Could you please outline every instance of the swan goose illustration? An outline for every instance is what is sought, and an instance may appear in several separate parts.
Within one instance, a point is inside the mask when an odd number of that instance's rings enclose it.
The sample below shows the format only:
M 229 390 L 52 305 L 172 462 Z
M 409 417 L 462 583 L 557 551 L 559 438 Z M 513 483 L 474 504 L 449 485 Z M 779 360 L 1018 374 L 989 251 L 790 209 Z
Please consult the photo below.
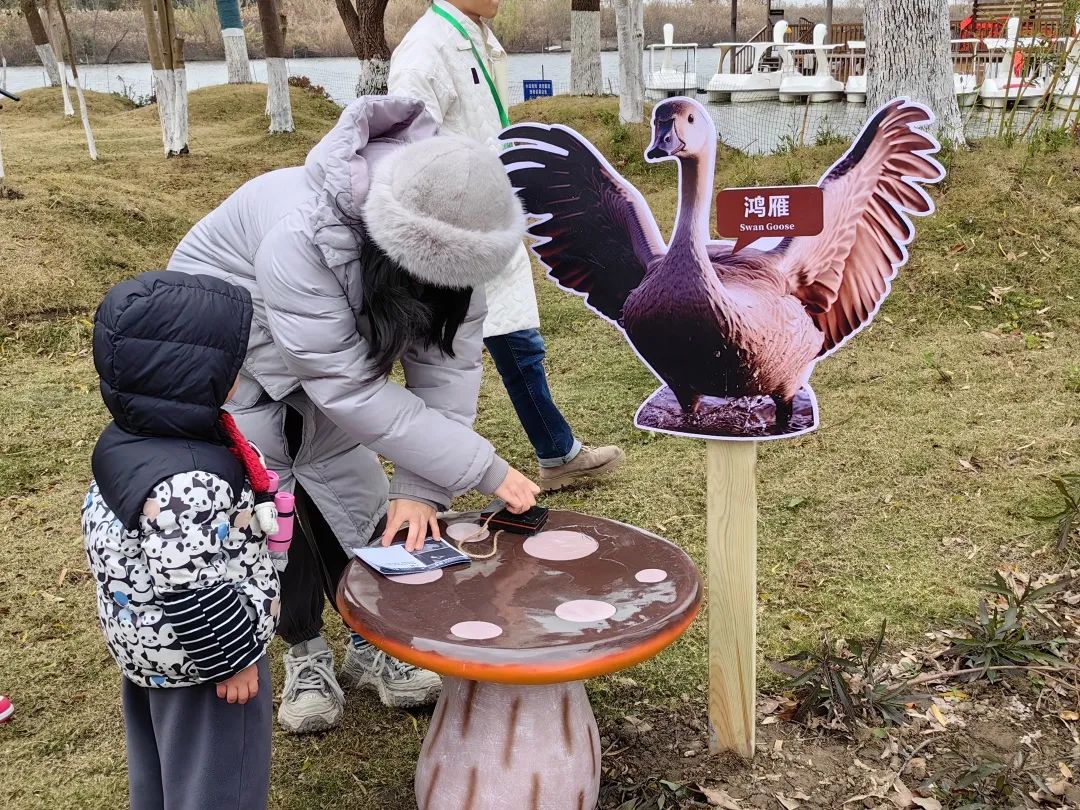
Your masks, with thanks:
M 511 143 L 501 157 L 531 219 L 532 249 L 558 285 L 583 297 L 590 308 L 619 327 L 642 361 L 671 389 L 685 413 L 694 413 L 702 396 L 726 397 L 769 396 L 776 402 L 777 425 L 786 425 L 792 414 L 794 396 L 807 383 L 815 363 L 844 344 L 868 324 L 882 302 L 915 234 L 911 216 L 931 213 L 934 206 L 923 185 L 940 181 L 945 171 L 931 155 L 940 148 L 933 137 L 919 128 L 933 120 L 928 109 L 899 98 L 876 112 L 852 147 L 822 177 L 825 228 L 819 236 L 786 238 L 770 250 L 747 248 L 732 256 L 732 242 L 711 240 L 710 219 L 718 134 L 705 108 L 689 98 L 676 98 L 657 104 L 653 113 L 653 141 L 646 154 L 648 161 L 677 160 L 680 174 L 679 206 L 672 238 L 666 244 L 646 200 L 580 134 L 560 125 L 522 124 L 510 127 L 499 137 Z

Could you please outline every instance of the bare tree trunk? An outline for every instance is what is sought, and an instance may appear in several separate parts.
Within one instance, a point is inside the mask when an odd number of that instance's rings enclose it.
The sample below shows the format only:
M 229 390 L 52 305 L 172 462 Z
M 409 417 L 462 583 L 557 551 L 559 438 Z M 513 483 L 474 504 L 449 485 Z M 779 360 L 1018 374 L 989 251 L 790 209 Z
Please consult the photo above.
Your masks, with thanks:
M 74 109 L 71 103 L 68 80 L 63 58 L 62 33 L 58 16 L 51 8 L 47 2 L 45 8 L 48 27 L 47 31 L 51 49 L 57 61 L 57 67 L 60 79 L 59 83 L 62 94 L 64 117 L 74 117 Z
M 355 8 L 352 0 L 336 0 L 337 9 L 348 34 L 355 53 L 361 63 L 356 95 L 378 95 L 386 93 L 391 52 L 385 38 L 384 17 L 389 0 L 355 0 Z
M 616 19 L 618 39 L 620 82 L 620 122 L 625 123 L 641 123 L 643 119 L 644 93 L 643 61 L 644 39 L 643 10 L 643 0 L 616 0 Z
M 289 93 L 287 65 L 285 58 L 284 32 L 283 27 L 284 15 L 280 14 L 275 0 L 258 0 L 258 7 L 263 35 L 267 66 L 267 113 L 270 118 L 269 132 L 274 133 L 294 132 L 294 124 Z
M 950 40 L 949 0 L 865 0 L 865 29 L 867 61 L 867 104 L 870 109 L 876 109 L 891 99 L 902 96 L 923 103 L 933 110 L 937 120 L 935 126 L 939 139 L 960 146 L 966 144 L 963 126 L 955 93 Z
M 601 29 L 600 0 L 571 0 L 571 94 L 576 95 L 601 95 L 603 87 L 603 81 L 600 51 Z
M 246 39 L 238 0 L 215 0 L 220 24 L 228 75 L 229 84 L 251 83 L 252 78 Z
M 32 41 L 39 58 L 46 72 L 49 86 L 56 86 L 60 84 L 60 76 L 55 55 L 52 50 L 46 30 L 39 13 L 34 0 L 20 0 L 20 7 L 30 29 Z
M 59 20 L 67 50 L 68 60 L 78 100 L 81 120 L 84 130 L 89 154 L 92 160 L 97 161 L 97 153 L 96 144 L 90 124 L 85 98 L 77 70 L 77 63 L 70 31 L 63 8 L 60 0 L 47 0 Z

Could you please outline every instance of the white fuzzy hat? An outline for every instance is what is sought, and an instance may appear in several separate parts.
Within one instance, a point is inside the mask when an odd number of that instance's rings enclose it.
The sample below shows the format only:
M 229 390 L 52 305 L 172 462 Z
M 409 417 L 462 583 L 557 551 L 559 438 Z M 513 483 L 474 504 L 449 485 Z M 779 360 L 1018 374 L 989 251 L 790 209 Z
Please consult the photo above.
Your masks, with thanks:
M 370 235 L 383 250 L 417 280 L 447 288 L 478 287 L 505 271 L 524 239 L 526 224 L 523 210 L 496 152 L 482 143 L 464 138 L 446 135 L 417 141 L 401 148 L 377 164 L 363 209 L 363 218 Z

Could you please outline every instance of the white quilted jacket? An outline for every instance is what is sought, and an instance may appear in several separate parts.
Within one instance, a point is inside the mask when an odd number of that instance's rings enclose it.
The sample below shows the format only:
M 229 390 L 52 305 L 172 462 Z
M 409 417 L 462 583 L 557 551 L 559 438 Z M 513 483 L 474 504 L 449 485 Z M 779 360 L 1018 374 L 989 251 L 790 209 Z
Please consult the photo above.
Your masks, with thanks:
M 471 137 L 489 143 L 493 149 L 501 148 L 497 136 L 502 128 L 496 104 L 468 43 L 448 21 L 428 10 L 410 30 L 393 54 L 389 77 L 390 94 L 421 99 L 440 125 L 441 132 Z M 539 326 L 539 316 L 530 262 L 524 244 L 504 274 L 486 286 L 488 313 L 483 330 L 485 338 Z M 462 24 L 487 67 L 505 104 L 508 97 L 506 53 L 488 26 L 479 27 L 449 3 L 434 1 Z

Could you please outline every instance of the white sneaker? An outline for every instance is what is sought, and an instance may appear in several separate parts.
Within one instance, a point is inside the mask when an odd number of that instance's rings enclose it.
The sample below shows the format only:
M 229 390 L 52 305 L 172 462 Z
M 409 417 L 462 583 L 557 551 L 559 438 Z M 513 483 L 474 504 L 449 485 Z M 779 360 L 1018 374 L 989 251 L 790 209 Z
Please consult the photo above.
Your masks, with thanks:
M 337 725 L 342 716 L 345 702 L 344 695 L 335 677 L 333 655 L 323 638 L 318 638 L 292 647 L 284 655 L 286 677 L 278 714 L 278 723 L 285 732 L 293 734 L 304 734 L 327 730 Z
M 432 704 L 438 699 L 442 685 L 440 677 L 434 673 L 405 663 L 393 658 L 353 633 L 347 647 L 347 653 L 342 672 L 343 680 L 356 686 L 372 688 L 377 692 L 383 705 L 394 708 L 412 708 Z

